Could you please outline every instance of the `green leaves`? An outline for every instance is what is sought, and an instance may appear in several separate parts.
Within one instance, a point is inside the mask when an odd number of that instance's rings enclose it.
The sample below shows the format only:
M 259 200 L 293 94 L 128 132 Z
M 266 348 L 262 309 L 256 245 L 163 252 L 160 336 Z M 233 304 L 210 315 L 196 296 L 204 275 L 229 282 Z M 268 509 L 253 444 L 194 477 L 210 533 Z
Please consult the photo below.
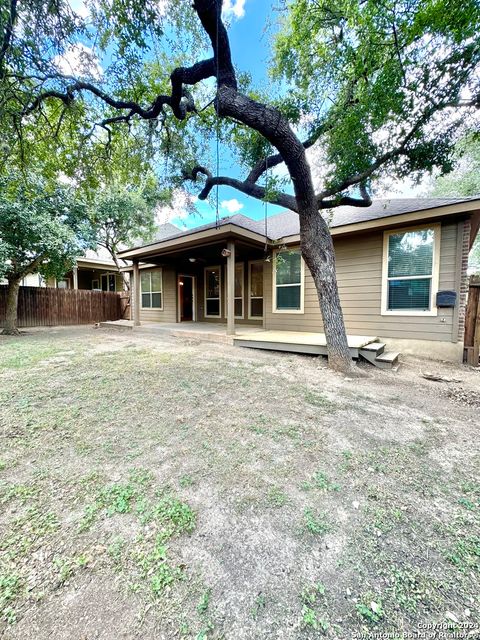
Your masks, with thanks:
M 13 279 L 19 279 L 32 272 L 36 271 L 47 277 L 61 277 L 72 267 L 76 255 L 81 254 L 81 244 L 69 223 L 72 217 L 77 217 L 84 207 L 83 203 L 77 199 L 72 189 L 60 184 L 52 186 L 39 178 L 31 175 L 26 176 L 13 172 L 9 176 L 0 178 L 0 253 L 2 257 L 2 270 L 4 276 Z
M 479 94 L 478 71 L 480 64 L 480 6 L 473 0 L 386 0 L 380 3 L 375 0 L 294 0 L 288 3 L 288 11 L 275 42 L 274 76 L 287 82 L 299 104 L 309 98 L 308 108 L 302 107 L 307 123 L 323 117 L 326 133 L 320 140 L 326 152 L 324 176 L 325 186 L 334 189 L 349 177 L 374 168 L 372 177 L 418 174 L 439 166 L 444 170 L 448 169 L 452 147 L 458 137 L 459 127 L 474 118 L 474 110 L 446 108 L 462 97 Z

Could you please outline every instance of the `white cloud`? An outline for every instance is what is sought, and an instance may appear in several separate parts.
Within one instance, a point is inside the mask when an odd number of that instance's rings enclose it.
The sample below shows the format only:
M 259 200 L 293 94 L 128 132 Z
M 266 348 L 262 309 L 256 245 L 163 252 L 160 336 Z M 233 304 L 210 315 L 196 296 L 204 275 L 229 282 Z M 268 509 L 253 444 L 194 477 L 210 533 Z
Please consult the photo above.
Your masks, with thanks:
M 103 74 L 103 70 L 96 55 L 91 48 L 81 43 L 77 43 L 72 45 L 61 55 L 56 56 L 52 61 L 53 65 L 62 73 L 66 75 L 74 75 L 80 77 L 89 77 L 99 80 Z
M 223 7 L 223 13 L 227 18 L 232 16 L 240 20 L 245 14 L 245 4 L 246 0 L 224 0 Z
M 221 202 L 221 208 L 226 210 L 231 214 L 237 213 L 239 211 L 245 206 L 236 199 L 234 198 L 230 200 L 225 200 Z

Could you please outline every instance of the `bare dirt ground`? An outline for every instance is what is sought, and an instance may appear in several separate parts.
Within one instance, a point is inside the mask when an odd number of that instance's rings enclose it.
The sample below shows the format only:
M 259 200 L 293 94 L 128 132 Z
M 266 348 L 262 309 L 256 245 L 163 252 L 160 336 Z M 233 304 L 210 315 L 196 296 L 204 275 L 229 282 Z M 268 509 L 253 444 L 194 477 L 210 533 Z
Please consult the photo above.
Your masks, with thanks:
M 431 638 L 479 638 L 480 486 L 479 475 L 480 371 L 461 366 L 407 358 L 397 373 L 379 371 L 365 364 L 366 378 L 350 380 L 327 370 L 324 359 L 249 350 L 171 338 L 83 328 L 32 332 L 17 339 L 0 337 L 0 637 L 10 640 L 226 639 L 243 640 L 378 637 L 403 638 L 436 624 Z M 439 374 L 448 381 L 434 382 L 422 378 L 424 372 Z

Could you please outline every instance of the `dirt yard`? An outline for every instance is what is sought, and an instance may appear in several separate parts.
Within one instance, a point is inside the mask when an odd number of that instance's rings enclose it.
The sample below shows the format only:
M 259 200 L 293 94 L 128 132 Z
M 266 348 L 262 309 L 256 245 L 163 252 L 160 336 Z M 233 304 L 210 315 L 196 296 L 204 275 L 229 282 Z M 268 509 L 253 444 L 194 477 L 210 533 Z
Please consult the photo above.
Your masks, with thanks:
M 314 638 L 403 637 L 436 638 L 478 638 L 480 611 L 480 482 L 479 478 L 480 370 L 407 358 L 396 374 L 361 365 L 368 377 L 352 380 L 328 371 L 323 359 L 257 351 L 177 339 L 86 328 L 33 332 L 18 339 L 0 337 L 0 637 L 10 640 L 88 640 L 153 639 L 300 640 Z M 447 381 L 429 381 L 421 376 L 426 372 L 441 374 Z M 425 635 L 426 625 L 437 625 L 431 635 Z

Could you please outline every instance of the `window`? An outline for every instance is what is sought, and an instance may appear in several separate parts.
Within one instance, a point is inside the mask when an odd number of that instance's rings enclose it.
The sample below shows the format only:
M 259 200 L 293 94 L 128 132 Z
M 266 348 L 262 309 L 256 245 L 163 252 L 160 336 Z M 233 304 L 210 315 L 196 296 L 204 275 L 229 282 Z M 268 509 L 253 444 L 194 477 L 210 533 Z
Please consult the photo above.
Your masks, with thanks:
M 217 267 L 209 267 L 205 268 L 205 317 L 221 317 L 221 269 L 218 265 Z
M 145 309 L 151 308 L 158 309 L 162 309 L 162 270 L 155 270 L 141 273 L 141 307 Z
M 427 228 L 420 228 L 387 232 L 384 237 L 384 257 L 382 299 L 382 313 L 398 315 L 436 315 L 435 295 L 438 288 L 439 266 L 439 251 L 440 225 L 432 225 Z
M 69 279 L 63 279 L 57 281 L 57 288 L 62 289 L 69 289 L 70 287 L 69 283 Z
M 102 274 L 101 277 L 102 286 L 102 290 L 105 291 L 115 292 L 116 290 L 116 278 L 115 274 Z
M 303 261 L 299 250 L 288 250 L 276 253 L 274 260 L 274 312 L 299 313 L 303 313 L 303 286 L 304 272 Z
M 263 261 L 249 262 L 249 318 L 252 319 L 263 318 Z
M 243 263 L 235 263 L 235 280 L 234 301 L 235 309 L 234 313 L 235 317 L 240 319 L 244 317 L 243 308 L 243 301 L 244 279 L 244 267 Z

